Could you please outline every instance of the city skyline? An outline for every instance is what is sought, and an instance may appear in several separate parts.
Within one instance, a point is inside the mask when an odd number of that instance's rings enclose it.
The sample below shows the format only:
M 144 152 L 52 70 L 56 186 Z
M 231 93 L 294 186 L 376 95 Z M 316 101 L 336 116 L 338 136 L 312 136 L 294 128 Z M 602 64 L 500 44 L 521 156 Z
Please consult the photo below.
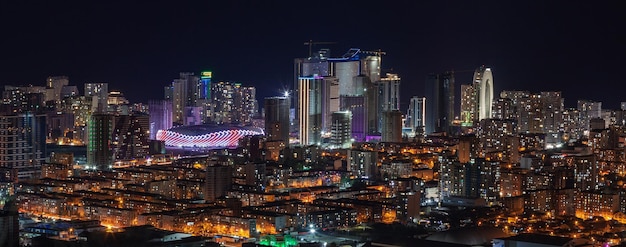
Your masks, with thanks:
M 453 244 L 468 246 L 502 246 L 534 244 L 546 246 L 617 246 L 626 244 L 626 100 L 620 92 L 621 69 L 626 65 L 622 15 L 612 4 L 548 3 L 353 1 L 276 2 L 124 2 L 0 3 L 0 93 L 0 246 L 154 246 L 330 246 L 435 246 Z
M 111 90 L 120 90 L 134 103 L 161 98 L 164 88 L 182 72 L 213 71 L 215 80 L 239 82 L 259 88 L 257 98 L 277 96 L 280 90 L 293 85 L 293 59 L 307 56 L 308 47 L 302 44 L 309 40 L 332 43 L 311 48 L 330 48 L 333 56 L 339 56 L 352 47 L 384 51 L 382 73 L 393 72 L 402 77 L 401 111 L 405 110 L 412 96 L 425 96 L 424 85 L 428 74 L 456 70 L 456 86 L 471 83 L 473 70 L 484 64 L 492 69 L 496 82 L 494 92 L 496 98 L 501 90 L 561 91 L 567 107 L 574 107 L 577 99 L 603 101 L 603 108 L 618 109 L 622 100 L 618 91 L 607 88 L 623 80 L 619 71 L 624 67 L 625 37 L 620 33 L 625 23 L 617 8 L 608 4 L 588 5 L 584 3 L 525 3 L 516 5 L 504 3 L 422 3 L 400 2 L 380 4 L 369 2 L 358 4 L 346 2 L 315 6 L 280 1 L 267 3 L 153 3 L 149 5 L 138 3 L 2 3 L 0 9 L 3 34 L 0 61 L 5 75 L 0 85 L 43 85 L 47 76 L 67 75 L 72 86 L 90 82 L 108 82 Z M 132 93 L 147 85 L 144 94 Z M 316 13 L 312 17 L 301 13 Z

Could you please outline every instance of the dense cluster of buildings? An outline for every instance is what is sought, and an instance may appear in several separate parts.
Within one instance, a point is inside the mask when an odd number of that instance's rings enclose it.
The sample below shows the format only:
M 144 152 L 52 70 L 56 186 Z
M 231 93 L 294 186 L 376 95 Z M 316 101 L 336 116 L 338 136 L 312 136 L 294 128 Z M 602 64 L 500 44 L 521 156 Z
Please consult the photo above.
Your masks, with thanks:
M 85 83 L 83 95 L 64 77 L 48 77 L 46 86 L 5 86 L 0 112 L 0 197 L 15 195 L 21 212 L 40 217 L 95 221 L 112 228 L 148 225 L 161 229 L 207 236 L 218 234 L 245 237 L 254 237 L 308 228 L 344 228 L 363 223 L 389 223 L 418 224 L 431 211 L 443 206 L 503 208 L 507 215 L 546 214 L 552 217 L 602 218 L 626 224 L 626 147 L 626 106 L 618 110 L 603 109 L 600 102 L 579 100 L 576 108 L 566 108 L 560 92 L 503 91 L 495 98 L 494 77 L 490 68 L 481 65 L 460 89 L 460 98 L 456 99 L 455 71 L 430 74 L 425 81 L 426 96 L 411 96 L 407 109 L 400 109 L 400 75 L 381 72 L 383 52 L 351 49 L 339 58 L 322 49 L 309 57 L 295 59 L 294 90 L 283 95 L 265 98 L 260 112 L 254 88 L 231 82 L 212 82 L 212 72 L 183 73 L 165 88 L 163 99 L 132 105 L 119 91 L 109 91 L 107 83 Z M 46 152 L 50 146 L 85 146 L 85 158 L 70 152 Z M 553 229 L 520 228 L 520 232 L 554 234 Z M 576 236 L 564 231 L 560 235 L 570 237 L 589 237 L 593 234 L 578 231 Z

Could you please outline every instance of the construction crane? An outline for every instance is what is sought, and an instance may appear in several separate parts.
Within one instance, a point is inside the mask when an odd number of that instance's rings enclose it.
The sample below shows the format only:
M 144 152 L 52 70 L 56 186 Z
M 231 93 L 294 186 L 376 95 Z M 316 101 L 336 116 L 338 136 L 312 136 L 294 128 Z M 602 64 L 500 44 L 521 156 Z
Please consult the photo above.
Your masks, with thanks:
M 375 55 L 379 57 L 382 55 L 386 55 L 386 52 L 385 52 L 380 49 L 376 50 L 378 51 L 370 51 L 360 50 L 360 53 L 366 54 Z
M 308 42 L 304 42 L 304 45 L 308 45 L 309 47 L 308 49 L 309 53 L 309 57 L 313 56 L 312 55 L 312 47 L 313 45 L 328 44 L 336 44 L 336 42 L 331 42 L 317 41 L 309 40 Z

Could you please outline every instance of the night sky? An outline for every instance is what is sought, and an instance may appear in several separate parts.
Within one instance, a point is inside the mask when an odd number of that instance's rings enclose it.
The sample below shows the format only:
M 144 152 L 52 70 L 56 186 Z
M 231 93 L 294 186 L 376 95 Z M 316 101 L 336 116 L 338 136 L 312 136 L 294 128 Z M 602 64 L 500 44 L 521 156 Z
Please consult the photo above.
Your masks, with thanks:
M 78 85 L 82 93 L 84 82 L 108 82 L 110 89 L 121 90 L 133 103 L 163 98 L 163 88 L 183 71 L 213 70 L 214 80 L 239 82 L 257 87 L 257 99 L 278 94 L 281 89 L 293 86 L 293 58 L 308 56 L 308 47 L 302 44 L 309 40 L 337 43 L 313 48 L 331 48 L 333 55 L 339 56 L 352 47 L 368 50 L 381 49 L 388 53 L 383 58 L 383 71 L 398 73 L 402 79 L 402 104 L 406 105 L 411 95 L 423 96 L 425 79 L 428 73 L 448 70 L 467 71 L 484 64 L 491 67 L 493 71 L 496 94 L 503 90 L 562 91 L 568 107 L 573 107 L 577 99 L 602 100 L 604 108 L 618 109 L 620 101 L 626 101 L 624 89 L 626 64 L 626 8 L 615 1 L 444 1 L 226 1 L 99 1 L 40 1 L 0 0 L 0 85 L 45 85 L 45 78 L 50 75 L 68 75 L 71 85 Z M 471 82 L 472 72 L 458 72 L 456 79 L 457 85 Z

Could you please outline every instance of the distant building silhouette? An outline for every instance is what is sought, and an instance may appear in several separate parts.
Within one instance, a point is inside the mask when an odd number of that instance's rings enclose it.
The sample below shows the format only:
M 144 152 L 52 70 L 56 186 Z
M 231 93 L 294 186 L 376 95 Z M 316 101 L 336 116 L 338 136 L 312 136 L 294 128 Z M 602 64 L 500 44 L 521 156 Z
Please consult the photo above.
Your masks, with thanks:
M 455 115 L 455 108 L 454 104 L 455 100 L 455 78 L 453 70 L 438 74 L 432 74 L 428 76 L 426 84 L 426 95 L 427 115 L 426 132 L 427 134 L 435 132 L 447 132 Z

